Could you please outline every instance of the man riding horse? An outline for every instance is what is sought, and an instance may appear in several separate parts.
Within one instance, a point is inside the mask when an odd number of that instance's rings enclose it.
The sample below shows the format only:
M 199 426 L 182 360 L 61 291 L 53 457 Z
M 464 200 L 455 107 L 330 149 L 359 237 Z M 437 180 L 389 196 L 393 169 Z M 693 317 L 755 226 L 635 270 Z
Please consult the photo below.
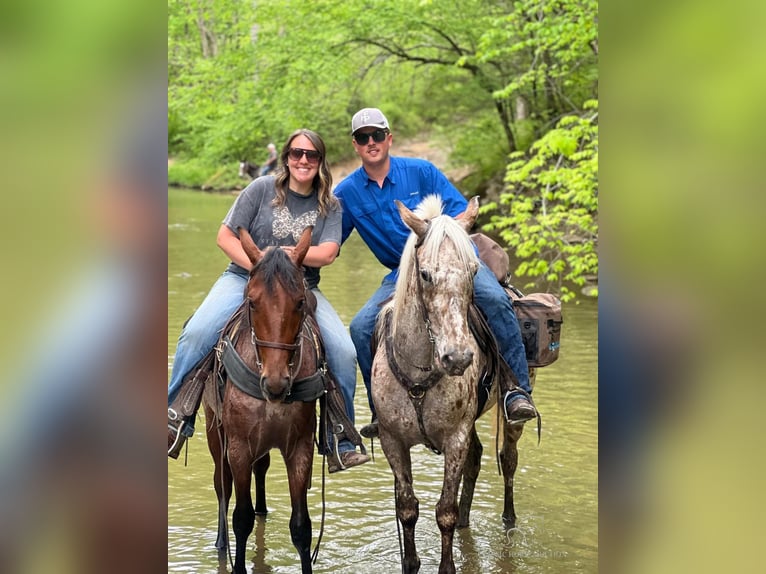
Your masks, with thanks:
M 350 174 L 336 187 L 335 192 L 343 208 L 342 242 L 346 240 L 355 229 L 379 261 L 391 270 L 378 289 L 351 321 L 350 328 L 372 413 L 372 423 L 361 430 L 366 437 L 378 436 L 377 419 L 371 397 L 371 359 L 370 342 L 381 304 L 393 294 L 401 256 L 410 231 L 399 216 L 394 200 L 399 200 L 410 209 L 415 209 L 427 195 L 438 195 L 444 204 L 444 214 L 459 218 L 467 208 L 467 201 L 461 194 L 435 166 L 426 160 L 391 156 L 389 152 L 393 142 L 389 121 L 378 108 L 365 108 L 353 115 L 351 130 L 353 146 L 363 165 Z M 506 376 L 500 380 L 506 422 L 512 425 L 521 424 L 538 416 L 532 401 L 527 360 L 517 320 L 510 300 L 493 274 L 485 264 L 481 263 L 474 279 L 474 300 L 487 321 L 497 341 L 501 356 L 510 367 L 517 382 Z

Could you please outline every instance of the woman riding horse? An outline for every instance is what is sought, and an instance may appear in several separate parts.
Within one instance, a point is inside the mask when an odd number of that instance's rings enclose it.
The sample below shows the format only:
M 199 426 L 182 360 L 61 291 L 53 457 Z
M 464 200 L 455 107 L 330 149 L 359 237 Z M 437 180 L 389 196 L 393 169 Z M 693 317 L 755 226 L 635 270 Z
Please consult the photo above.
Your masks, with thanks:
M 237 232 L 238 227 L 247 229 L 257 246 L 279 246 L 288 251 L 292 249 L 307 226 L 313 226 L 311 243 L 303 263 L 306 281 L 317 301 L 316 319 L 326 346 L 327 364 L 339 383 L 350 422 L 354 421 L 353 405 L 356 383 L 356 358 L 354 346 L 340 317 L 319 289 L 320 267 L 331 264 L 338 254 L 341 234 L 341 215 L 338 203 L 331 191 L 332 179 L 322 138 L 312 130 L 300 129 L 291 134 L 281 152 L 276 174 L 257 178 L 239 195 L 223 221 L 218 233 L 217 244 L 232 261 L 184 328 L 179 339 L 168 390 L 168 406 L 172 404 L 186 377 L 212 349 L 229 317 L 243 303 L 243 293 L 252 264 L 244 250 Z M 177 456 L 183 443 L 194 432 L 194 416 L 182 420 L 169 408 L 169 456 Z M 355 451 L 354 444 L 342 440 L 328 465 L 331 473 L 367 462 L 369 458 L 364 454 Z

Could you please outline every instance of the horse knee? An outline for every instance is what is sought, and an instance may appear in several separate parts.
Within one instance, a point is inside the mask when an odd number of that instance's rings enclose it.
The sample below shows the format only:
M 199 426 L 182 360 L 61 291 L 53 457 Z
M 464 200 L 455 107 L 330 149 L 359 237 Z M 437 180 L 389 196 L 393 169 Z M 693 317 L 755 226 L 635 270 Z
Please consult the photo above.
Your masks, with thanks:
M 413 496 L 408 497 L 404 497 L 397 503 L 397 513 L 399 520 L 403 527 L 408 528 L 414 528 L 419 516 L 419 500 Z
M 438 503 L 436 509 L 436 520 L 440 530 L 443 533 L 453 532 L 456 528 L 458 516 L 457 515 L 457 508 L 455 504 L 451 503 Z

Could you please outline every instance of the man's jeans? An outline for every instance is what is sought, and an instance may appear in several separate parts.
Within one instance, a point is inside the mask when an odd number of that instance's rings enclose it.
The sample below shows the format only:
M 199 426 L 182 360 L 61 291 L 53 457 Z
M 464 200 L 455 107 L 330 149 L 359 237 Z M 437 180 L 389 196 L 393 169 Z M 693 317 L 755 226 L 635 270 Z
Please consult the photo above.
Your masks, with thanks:
M 179 391 L 184 378 L 207 354 L 216 344 L 227 321 L 244 300 L 244 292 L 247 282 L 247 277 L 226 270 L 219 278 L 213 286 L 205 299 L 183 329 L 179 338 L 168 388 L 168 406 L 172 403 Z M 329 302 L 318 289 L 312 289 L 317 301 L 316 319 L 325 344 L 327 363 L 337 380 L 343 396 L 348 417 L 354 423 L 354 407 L 353 403 L 356 383 L 356 360 L 354 346 L 342 321 Z M 344 441 L 339 444 L 339 452 L 355 449 L 350 442 Z M 189 429 L 183 433 L 190 437 L 193 433 L 194 420 L 191 420 Z
M 510 299 L 489 268 L 482 263 L 474 279 L 474 299 L 477 306 L 486 318 L 491 329 L 497 340 L 500 353 L 515 374 L 520 386 L 528 393 L 532 392 L 529 382 L 528 365 L 519 327 Z M 374 418 L 375 412 L 371 397 L 371 384 L 370 377 L 372 361 L 370 343 L 376 320 L 382 303 L 392 295 L 395 289 L 395 278 L 385 277 L 381 285 L 351 321 L 350 328 L 351 337 L 356 348 L 359 365 L 367 392 L 369 405 Z

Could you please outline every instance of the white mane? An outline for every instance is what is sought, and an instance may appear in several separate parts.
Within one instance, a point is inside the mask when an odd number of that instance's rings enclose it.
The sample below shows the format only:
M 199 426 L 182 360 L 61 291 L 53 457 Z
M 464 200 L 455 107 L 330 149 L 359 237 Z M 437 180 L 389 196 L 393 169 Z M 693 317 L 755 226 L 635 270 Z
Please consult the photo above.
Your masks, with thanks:
M 414 211 L 416 215 L 424 219 L 432 219 L 442 214 L 443 210 L 443 204 L 441 198 L 437 195 L 427 195 Z
M 439 196 L 429 194 L 413 212 L 428 223 L 428 228 L 420 246 L 422 266 L 434 270 L 439 264 L 448 266 L 453 269 L 462 269 L 468 271 L 477 265 L 477 258 L 472 241 L 458 222 L 450 216 L 442 214 L 443 204 Z M 396 330 L 398 311 L 402 309 L 407 302 L 412 302 L 417 283 L 421 279 L 415 276 L 415 245 L 419 239 L 413 231 L 407 241 L 401 259 L 395 292 L 392 301 L 387 305 L 394 311 L 393 324 Z M 440 249 L 447 239 L 455 246 L 449 262 L 440 261 Z

